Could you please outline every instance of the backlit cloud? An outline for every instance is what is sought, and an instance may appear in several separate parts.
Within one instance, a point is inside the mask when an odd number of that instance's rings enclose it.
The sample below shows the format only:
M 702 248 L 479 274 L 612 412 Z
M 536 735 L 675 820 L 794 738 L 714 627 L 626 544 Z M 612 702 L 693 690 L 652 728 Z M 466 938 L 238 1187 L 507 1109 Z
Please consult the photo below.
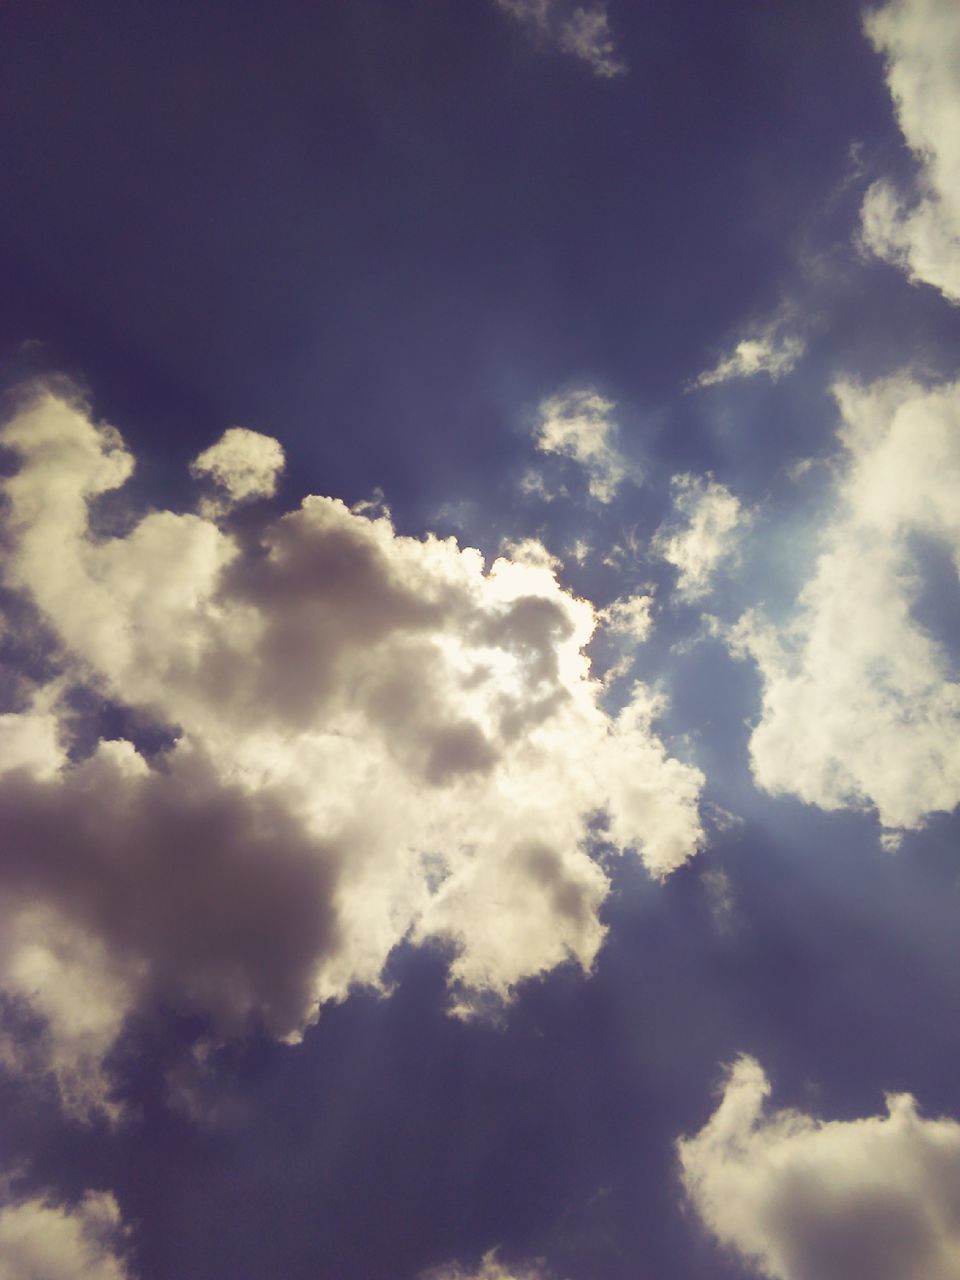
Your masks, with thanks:
M 960 81 L 960 8 L 951 0 L 895 0 L 868 14 L 864 22 L 868 36 L 886 63 L 886 77 L 902 133 L 918 162 L 918 173 L 910 191 L 900 190 L 889 181 L 876 182 L 867 192 L 862 211 L 863 239 L 873 252 L 903 269 L 912 280 L 932 284 L 954 303 L 960 301 Z
M 115 430 L 93 422 L 84 406 L 39 390 L 9 422 L 2 437 L 20 462 L 6 482 L 7 586 L 31 603 L 56 644 L 56 678 L 21 669 L 18 702 L 0 724 L 11 749 L 0 773 L 0 821 L 10 835 L 0 856 L 0 985 L 42 1020 L 45 1030 L 28 1044 L 6 1043 L 7 1064 L 53 1071 L 66 1104 L 78 1114 L 107 1100 L 100 1064 L 130 1011 L 152 1001 L 205 1016 L 215 1037 L 231 1036 L 255 1021 L 277 1036 L 294 1040 L 325 1000 L 343 998 L 355 984 L 377 985 L 389 951 L 403 938 L 444 940 L 454 949 L 450 980 L 462 1010 L 483 994 L 506 998 L 518 982 L 570 959 L 589 970 L 604 935 L 598 914 L 609 881 L 589 851 L 589 821 L 604 811 L 611 842 L 637 851 L 652 875 L 662 878 L 693 855 L 703 839 L 698 810 L 701 773 L 668 755 L 654 728 L 664 703 L 638 684 L 616 717 L 606 713 L 583 651 L 598 621 L 593 606 L 561 589 L 547 551 L 528 540 L 490 565 L 451 539 L 400 537 L 386 516 L 319 497 L 241 537 L 207 515 L 151 511 L 121 537 L 98 538 L 90 531 L 90 501 L 124 484 L 134 464 Z M 75 693 L 80 689 L 167 729 L 171 748 L 147 759 L 129 740 L 86 741 L 76 728 Z M 628 611 L 633 628 L 645 625 L 640 606 Z
M 772 792 L 788 793 L 827 809 L 873 805 L 886 828 L 917 828 L 932 811 L 952 809 L 960 800 L 960 687 L 952 678 L 947 650 L 915 611 L 923 584 L 923 548 L 938 549 L 960 564 L 960 384 L 926 388 L 906 378 L 895 378 L 866 387 L 842 385 L 835 390 L 843 421 L 840 437 L 847 453 L 832 512 L 822 532 L 820 554 L 790 618 L 778 628 L 761 611 L 745 614 L 730 637 L 735 651 L 756 661 L 763 683 L 763 710 L 750 742 L 753 771 L 759 785 Z
M 852 1276 L 881 1280 L 953 1280 L 960 1272 L 960 1125 L 952 1119 L 924 1119 L 910 1094 L 887 1095 L 887 1114 L 849 1121 L 824 1121 L 795 1110 L 765 1111 L 770 1085 L 758 1062 L 746 1056 L 732 1066 L 719 1107 L 700 1133 L 678 1143 L 682 1179 L 688 1196 L 709 1230 L 770 1280 L 851 1280 Z

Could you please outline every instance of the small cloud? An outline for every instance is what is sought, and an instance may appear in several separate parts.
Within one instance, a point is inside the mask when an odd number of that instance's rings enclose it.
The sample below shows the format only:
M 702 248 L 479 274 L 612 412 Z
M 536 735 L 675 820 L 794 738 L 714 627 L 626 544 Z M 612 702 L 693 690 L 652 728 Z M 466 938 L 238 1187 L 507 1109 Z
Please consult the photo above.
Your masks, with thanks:
M 190 472 L 196 479 L 210 479 L 220 492 L 214 497 L 205 498 L 200 506 L 203 515 L 223 514 L 236 506 L 255 499 L 271 497 L 276 491 L 278 477 L 285 464 L 283 449 L 276 439 L 243 427 L 230 427 L 217 442 L 202 453 L 191 463 Z
M 620 483 L 631 475 L 631 469 L 617 447 L 617 427 L 613 415 L 615 404 L 588 387 L 551 397 L 541 402 L 536 437 L 537 448 L 543 453 L 560 455 L 576 461 L 586 473 L 589 495 L 605 505 L 612 500 Z
M 632 669 L 637 647 L 648 639 L 653 623 L 652 613 L 653 597 L 648 594 L 636 594 L 615 600 L 608 606 L 597 613 L 598 623 L 607 637 L 614 641 L 619 651 L 619 656 L 603 677 L 603 683 L 607 688 Z
M 551 502 L 558 498 L 568 496 L 567 491 L 563 485 L 554 485 L 547 480 L 542 471 L 530 468 L 524 473 L 518 484 L 521 494 L 527 497 L 535 497 L 544 502 Z
M 599 611 L 598 619 L 610 634 L 630 642 L 635 646 L 648 638 L 652 625 L 652 614 L 653 596 L 644 594 L 639 594 L 615 600 L 611 605 Z
M 423 1274 L 420 1280 L 547 1280 L 546 1274 L 540 1261 L 509 1266 L 502 1263 L 498 1257 L 498 1251 L 494 1249 L 487 1252 L 481 1260 L 479 1269 L 466 1269 L 458 1263 L 450 1263 Z
M 522 23 L 537 39 L 575 57 L 586 64 L 597 77 L 609 79 L 624 74 L 628 67 L 618 55 L 605 3 L 600 0 L 593 4 L 571 8 L 564 0 L 494 0 L 498 7 Z
M 740 378 L 751 377 L 764 372 L 774 381 L 790 372 L 804 353 L 806 346 L 805 340 L 798 335 L 779 332 L 779 324 L 774 322 L 756 335 L 739 341 L 730 355 L 724 357 L 712 368 L 701 373 L 692 384 L 692 388 L 704 388 Z
M 729 489 L 708 476 L 704 478 L 686 473 L 673 477 L 675 518 L 663 525 L 653 538 L 652 552 L 678 569 L 677 589 L 680 597 L 688 601 L 700 599 L 709 593 L 714 573 L 720 564 L 735 552 L 742 529 L 749 522 L 750 516 Z
M 718 933 L 727 934 L 733 930 L 735 911 L 735 902 L 730 876 L 721 868 L 713 868 L 704 871 L 701 877 L 701 883 L 705 892 L 713 922 Z

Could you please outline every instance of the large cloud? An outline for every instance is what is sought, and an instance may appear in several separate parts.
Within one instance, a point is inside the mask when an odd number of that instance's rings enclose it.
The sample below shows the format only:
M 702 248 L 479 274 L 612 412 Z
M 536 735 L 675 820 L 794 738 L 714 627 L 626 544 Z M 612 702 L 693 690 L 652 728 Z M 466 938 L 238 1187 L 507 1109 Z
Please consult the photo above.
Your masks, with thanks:
M 689 1197 L 712 1234 L 774 1280 L 954 1280 L 960 1273 L 960 1124 L 951 1119 L 924 1119 L 910 1094 L 889 1095 L 886 1115 L 851 1121 L 823 1121 L 793 1110 L 764 1113 L 770 1085 L 756 1060 L 743 1058 L 733 1065 L 718 1109 L 699 1134 L 678 1143 L 683 1182 Z
M 0 1272 L 5 1280 L 127 1280 L 128 1272 L 117 1247 L 122 1235 L 120 1216 L 115 1200 L 108 1193 L 88 1192 L 74 1208 L 61 1207 L 41 1197 L 11 1203 L 0 1208 Z
M 875 184 L 868 190 L 862 210 L 864 241 L 875 253 L 901 267 L 913 280 L 931 283 L 953 302 L 960 301 L 960 76 L 960 7 L 952 0 L 894 0 L 866 17 L 866 29 L 873 45 L 886 58 L 887 80 L 904 137 L 920 163 L 913 190 L 906 196 L 885 180 Z
M 945 549 L 960 568 L 960 383 L 928 389 L 903 377 L 865 387 L 845 385 L 835 389 L 843 419 L 841 438 L 847 452 L 833 513 L 824 526 L 820 554 L 793 616 L 779 629 L 758 612 L 743 617 L 731 637 L 736 651 L 756 660 L 763 680 L 763 711 L 750 741 L 755 780 L 768 791 L 793 794 L 827 809 L 873 805 L 886 828 L 917 828 L 931 811 L 952 809 L 960 800 L 960 687 L 952 678 L 947 650 L 916 616 L 924 544 Z
M 505 998 L 517 982 L 571 958 L 588 969 L 604 936 L 598 913 L 609 883 L 588 849 L 594 817 L 604 811 L 610 841 L 637 850 L 653 876 L 664 876 L 691 856 L 701 841 L 698 770 L 668 757 L 652 726 L 663 707 L 640 685 L 616 717 L 604 712 L 583 650 L 598 620 L 592 607 L 561 589 L 544 552 L 485 564 L 451 540 L 400 538 L 389 521 L 316 496 L 280 519 L 235 525 L 192 514 L 152 511 L 120 537 L 91 533 L 91 501 L 121 486 L 134 465 L 114 430 L 94 423 L 83 406 L 41 390 L 7 424 L 3 437 L 21 463 L 6 483 L 7 586 L 32 602 L 57 645 L 58 677 L 41 681 L 21 670 L 20 703 L 0 720 L 0 733 L 13 745 L 0 776 L 0 894 L 4 923 L 0 976 L 6 990 L 46 1019 L 46 1059 L 75 1111 L 104 1098 L 98 1067 L 128 1012 L 150 998 L 207 1015 L 216 1034 L 229 1035 L 256 1018 L 277 1036 L 295 1037 L 324 1000 L 343 997 L 354 983 L 377 984 L 389 950 L 403 938 L 445 940 L 455 949 L 450 977 L 464 1009 L 482 992 Z M 101 742 L 87 759 L 72 728 L 78 684 L 171 730 L 176 745 L 148 761 L 127 741 Z M 7 1061 L 31 1056 L 7 1045 Z

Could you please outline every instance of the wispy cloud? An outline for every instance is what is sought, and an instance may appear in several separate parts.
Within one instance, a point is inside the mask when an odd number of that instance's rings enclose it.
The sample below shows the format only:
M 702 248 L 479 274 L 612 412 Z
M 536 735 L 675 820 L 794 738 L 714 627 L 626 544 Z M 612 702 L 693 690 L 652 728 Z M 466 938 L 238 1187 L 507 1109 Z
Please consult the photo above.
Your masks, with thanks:
M 621 453 L 618 444 L 618 429 L 614 414 L 616 405 L 591 388 L 585 388 L 550 397 L 540 404 L 535 432 L 536 444 L 539 452 L 567 457 L 578 463 L 585 471 L 589 495 L 605 505 L 612 500 L 619 486 L 633 471 Z M 544 496 L 550 491 L 545 487 L 528 485 L 526 491 L 535 491 Z
M 628 68 L 618 53 L 605 2 L 573 7 L 561 0 L 494 0 L 498 7 L 525 25 L 532 35 L 585 63 L 596 76 L 609 79 L 624 74 Z
M 695 388 L 708 387 L 735 379 L 751 377 L 763 373 L 775 380 L 791 372 L 806 349 L 806 341 L 798 334 L 785 331 L 782 321 L 776 320 L 763 327 L 753 334 L 738 341 L 731 353 L 720 358 L 716 365 L 697 376 L 691 385 Z
M 588 852 L 587 814 L 606 810 L 612 843 L 636 850 L 653 876 L 662 878 L 693 855 L 704 839 L 697 806 L 703 775 L 669 756 L 653 728 L 664 704 L 639 684 L 617 716 L 606 714 L 584 650 L 598 622 L 596 609 L 559 586 L 552 558 L 538 542 L 523 540 L 491 564 L 451 539 L 400 537 L 381 508 L 313 496 L 279 519 L 264 511 L 257 535 L 240 537 L 212 514 L 150 512 L 122 536 L 100 540 L 91 533 L 88 502 L 124 484 L 134 463 L 117 432 L 94 422 L 84 406 L 40 389 L 3 429 L 3 442 L 21 461 L 5 482 L 6 589 L 29 596 L 58 645 L 59 674 L 51 683 L 23 669 L 18 708 L 0 717 L 0 824 L 23 835 L 0 852 L 0 988 L 28 1005 L 46 1028 L 38 1040 L 8 1047 L 6 1060 L 30 1075 L 53 1072 L 67 1108 L 79 1116 L 110 1101 L 102 1064 L 129 1014 L 156 1002 L 202 1015 L 219 1040 L 241 1033 L 253 1019 L 277 1037 L 296 1039 L 327 999 L 342 998 L 357 984 L 378 985 L 390 950 L 404 938 L 446 940 L 456 949 L 450 976 L 459 1008 L 508 997 L 518 981 L 572 959 L 589 970 L 605 934 L 599 913 L 610 884 Z M 98 740 L 79 751 L 70 694 L 83 688 L 170 728 L 171 748 L 154 760 L 126 739 Z M 231 436 L 200 456 L 233 494 L 268 491 L 282 456 L 276 443 Z M 609 467 L 601 435 L 585 454 Z M 643 610 L 635 606 L 621 621 L 642 626 Z

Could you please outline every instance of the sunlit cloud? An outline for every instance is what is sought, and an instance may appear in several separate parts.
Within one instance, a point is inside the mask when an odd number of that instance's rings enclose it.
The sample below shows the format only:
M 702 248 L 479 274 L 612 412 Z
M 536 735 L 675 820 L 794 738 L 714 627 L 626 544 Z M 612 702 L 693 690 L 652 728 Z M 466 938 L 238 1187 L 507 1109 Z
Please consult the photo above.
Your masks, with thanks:
M 755 660 L 763 682 L 763 710 L 749 743 L 755 780 L 767 791 L 793 795 L 827 809 L 873 806 L 887 829 L 917 829 L 931 812 L 952 809 L 960 800 L 960 687 L 952 678 L 946 649 L 916 616 L 914 605 L 923 582 L 917 539 L 928 539 L 960 564 L 960 383 L 927 388 L 903 376 L 864 387 L 845 383 L 835 390 L 843 421 L 840 436 L 846 455 L 832 510 L 822 530 L 819 555 L 791 617 L 778 627 L 759 610 L 745 614 L 729 637 L 735 653 Z
M 605 616 L 558 584 L 556 559 L 535 539 L 518 541 L 490 565 L 451 539 L 401 537 L 380 504 L 350 509 L 336 499 L 313 497 L 279 519 L 264 510 L 257 535 L 238 536 L 214 515 L 151 511 L 120 537 L 99 538 L 91 532 L 89 503 L 124 484 L 134 464 L 116 430 L 95 423 L 83 405 L 40 389 L 7 424 L 2 438 L 21 464 L 7 480 L 7 587 L 29 601 L 56 642 L 56 680 L 21 670 L 18 709 L 1 718 L 0 734 L 10 747 L 0 771 L 0 820 L 19 837 L 0 854 L 0 982 L 44 1021 L 44 1032 L 28 1045 L 7 1045 L 5 1060 L 28 1072 L 52 1071 L 66 1106 L 77 1115 L 108 1104 L 108 1082 L 98 1070 L 131 1010 L 155 1002 L 204 1016 L 216 1038 L 259 1024 L 278 1038 L 295 1040 L 326 1000 L 343 998 L 358 984 L 377 987 L 390 950 L 404 938 L 448 944 L 454 1002 L 465 1013 L 480 998 L 508 999 L 517 983 L 570 960 L 589 971 L 605 934 L 598 912 L 609 889 L 606 873 L 590 854 L 589 822 L 604 811 L 611 843 L 637 852 L 652 876 L 662 878 L 695 854 L 704 839 L 697 807 L 703 775 L 669 756 L 654 727 L 666 708 L 661 696 L 637 683 L 616 715 L 607 714 L 584 652 L 599 620 L 641 642 L 649 625 L 645 601 L 624 602 Z M 128 740 L 101 740 L 78 752 L 72 695 L 79 688 L 168 728 L 170 748 L 149 759 Z M 281 455 L 260 439 L 236 462 L 226 443 L 200 455 L 248 499 L 268 494 Z
M 960 56 L 960 8 L 951 0 L 896 0 L 866 14 L 864 27 L 874 47 L 885 58 L 887 83 L 902 133 L 917 161 L 918 171 L 911 187 L 904 191 L 886 179 L 871 185 L 862 208 L 862 240 L 871 251 L 902 269 L 911 280 L 931 284 L 952 301 L 960 303 L 960 79 L 956 74 Z
M 766 1110 L 771 1087 L 757 1060 L 743 1056 L 731 1068 L 718 1109 L 700 1132 L 678 1142 L 681 1176 L 689 1199 L 713 1235 L 769 1280 L 850 1280 L 854 1276 L 880 1280 L 952 1280 L 960 1271 L 960 1230 L 956 1210 L 960 1189 L 960 1125 L 954 1119 L 924 1119 L 910 1094 L 887 1095 L 885 1115 L 847 1121 L 825 1121 L 796 1110 Z

